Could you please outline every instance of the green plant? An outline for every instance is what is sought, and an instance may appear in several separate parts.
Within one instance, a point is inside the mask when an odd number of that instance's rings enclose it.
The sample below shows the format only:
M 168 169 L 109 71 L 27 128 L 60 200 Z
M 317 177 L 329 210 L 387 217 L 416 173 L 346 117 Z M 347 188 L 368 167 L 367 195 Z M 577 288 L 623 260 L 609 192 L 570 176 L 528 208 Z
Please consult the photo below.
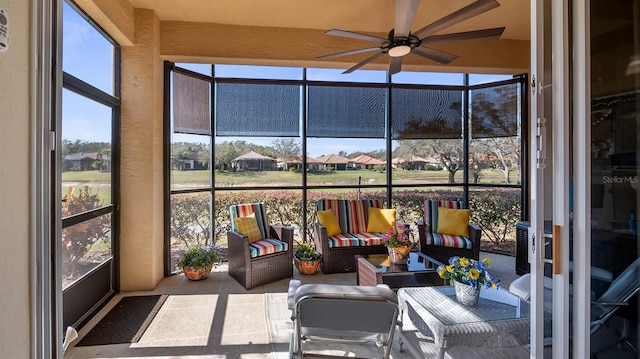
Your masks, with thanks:
M 77 274 L 75 269 L 96 242 L 100 241 L 107 243 L 110 241 L 111 221 L 111 215 L 102 215 L 62 229 L 62 251 L 63 269 L 67 277 L 72 278 Z M 77 190 L 73 187 L 69 187 L 66 194 L 62 200 L 62 216 L 66 218 L 77 214 L 93 210 L 102 206 L 102 201 L 97 194 L 89 186 L 85 186 Z
M 440 277 L 446 280 L 448 279 L 451 285 L 453 285 L 455 281 L 462 283 L 471 285 L 474 289 L 484 285 L 488 288 L 499 288 L 500 284 L 500 280 L 495 278 L 489 274 L 488 270 L 491 266 L 491 262 L 489 258 L 486 258 L 481 261 L 477 261 L 473 259 L 469 259 L 462 257 L 456 256 L 449 258 L 449 265 L 440 265 L 437 270 Z
M 186 250 L 183 254 L 180 261 L 176 264 L 181 268 L 186 266 L 194 268 L 200 268 L 205 267 L 219 261 L 220 257 L 220 253 L 219 249 L 215 246 L 195 246 L 197 247 L 192 247 Z
M 295 257 L 301 260 L 315 260 L 319 258 L 320 256 L 313 245 L 308 242 L 304 242 L 298 245 L 295 253 Z

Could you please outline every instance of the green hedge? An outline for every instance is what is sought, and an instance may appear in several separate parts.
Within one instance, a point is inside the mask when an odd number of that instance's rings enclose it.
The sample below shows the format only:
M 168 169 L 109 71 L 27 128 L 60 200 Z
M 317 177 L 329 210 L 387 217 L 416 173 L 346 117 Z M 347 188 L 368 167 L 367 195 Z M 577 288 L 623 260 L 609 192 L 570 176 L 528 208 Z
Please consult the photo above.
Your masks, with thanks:
M 483 232 L 481 249 L 513 254 L 515 241 L 515 227 L 520 218 L 520 189 L 500 189 L 493 188 L 485 190 L 470 190 L 471 222 L 479 225 Z M 270 223 L 288 225 L 294 227 L 296 241 L 302 241 L 304 237 L 302 233 L 303 204 L 301 191 L 253 191 L 217 192 L 215 196 L 214 215 L 215 221 L 214 242 L 223 246 L 226 244 L 226 234 L 230 229 L 229 205 L 241 203 L 264 202 Z M 202 194 L 176 195 L 171 196 L 172 218 L 171 222 L 172 232 L 172 243 L 190 246 L 190 242 L 197 245 L 209 244 L 208 229 L 209 193 Z M 442 199 L 460 199 L 463 194 L 459 191 L 436 189 L 434 190 L 399 190 L 393 192 L 393 207 L 397 209 L 397 220 L 415 225 L 423 217 L 423 203 L 425 199 L 435 198 Z M 310 190 L 307 194 L 307 218 L 306 235 L 307 239 L 312 238 L 313 224 L 316 220 L 315 204 L 318 199 L 327 197 L 348 199 L 357 197 L 356 191 L 323 193 Z M 361 192 L 361 198 L 386 198 L 385 192 Z

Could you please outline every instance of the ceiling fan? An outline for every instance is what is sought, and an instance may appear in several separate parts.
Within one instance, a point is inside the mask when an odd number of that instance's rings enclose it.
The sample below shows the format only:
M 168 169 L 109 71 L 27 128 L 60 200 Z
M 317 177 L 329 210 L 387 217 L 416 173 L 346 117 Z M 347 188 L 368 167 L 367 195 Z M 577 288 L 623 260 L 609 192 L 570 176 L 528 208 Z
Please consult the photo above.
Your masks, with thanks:
M 384 38 L 356 32 L 335 29 L 329 30 L 324 34 L 374 42 L 377 46 L 359 49 L 317 57 L 318 60 L 326 60 L 344 56 L 368 52 L 377 51 L 377 53 L 365 59 L 343 72 L 343 74 L 350 73 L 385 54 L 390 57 L 388 74 L 392 75 L 401 71 L 402 61 L 403 56 L 411 53 L 445 65 L 455 60 L 458 56 L 427 46 L 438 43 L 495 39 L 499 38 L 504 31 L 505 27 L 487 29 L 438 35 L 435 33 L 500 6 L 496 0 L 478 0 L 412 33 L 411 26 L 420 0 L 396 0 L 395 27 L 389 31 L 388 38 Z

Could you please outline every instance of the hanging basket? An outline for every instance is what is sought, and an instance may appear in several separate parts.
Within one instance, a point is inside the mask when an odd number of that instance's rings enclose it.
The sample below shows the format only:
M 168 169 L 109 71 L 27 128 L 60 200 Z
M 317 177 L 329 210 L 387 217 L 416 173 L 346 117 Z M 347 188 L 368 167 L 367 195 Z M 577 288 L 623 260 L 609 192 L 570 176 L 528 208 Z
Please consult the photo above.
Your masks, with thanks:
M 471 285 L 462 283 L 454 280 L 454 285 L 456 297 L 457 301 L 462 304 L 473 307 L 477 305 L 480 293 L 480 289 L 479 285 L 475 290 Z
M 391 264 L 406 264 L 408 261 L 411 249 L 410 245 L 406 247 L 388 247 L 389 259 Z

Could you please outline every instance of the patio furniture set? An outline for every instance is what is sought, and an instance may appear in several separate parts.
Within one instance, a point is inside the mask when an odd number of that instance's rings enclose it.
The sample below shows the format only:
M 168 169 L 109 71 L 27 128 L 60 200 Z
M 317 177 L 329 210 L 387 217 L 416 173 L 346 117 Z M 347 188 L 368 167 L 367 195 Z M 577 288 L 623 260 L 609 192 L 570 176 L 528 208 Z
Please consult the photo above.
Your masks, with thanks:
M 361 341 L 373 338 L 372 343 L 384 348 L 382 357 L 388 357 L 395 327 L 402 328 L 400 319 L 405 312 L 421 333 L 432 337 L 441 358 L 448 347 L 489 341 L 492 347 L 518 347 L 528 343 L 528 303 L 503 289 L 496 299 L 483 296 L 478 308 L 472 309 L 456 302 L 451 296 L 452 287 L 446 287 L 436 269 L 452 255 L 479 260 L 480 228 L 469 223 L 469 212 L 461 201 L 425 200 L 424 205 L 424 219 L 418 223 L 419 237 L 418 248 L 410 253 L 406 264 L 390 264 L 384 234 L 395 225 L 395 209 L 384 209 L 384 201 L 373 199 L 320 199 L 316 204 L 318 219 L 314 226 L 314 244 L 321 257 L 322 273 L 356 272 L 358 286 L 319 284 L 303 284 L 297 280 L 291 280 L 288 305 L 295 325 L 290 351 L 291 357 L 302 356 L 304 343 L 310 340 L 324 340 Z M 230 206 L 232 229 L 228 234 L 229 244 L 229 274 L 247 289 L 273 281 L 292 277 L 293 232 L 290 227 L 269 225 L 263 202 Z M 495 316 L 498 309 L 509 312 Z M 465 331 L 464 339 L 459 336 L 460 330 Z M 375 317 L 375 326 L 369 324 Z
M 389 228 L 395 228 L 395 209 L 385 209 L 383 201 L 370 199 L 351 200 L 323 199 L 317 202 L 318 221 L 315 225 L 314 244 L 321 256 L 323 273 L 356 272 L 357 285 L 302 284 L 299 280 L 290 280 L 288 307 L 291 311 L 294 328 L 290 350 L 290 357 L 302 357 L 305 343 L 312 341 L 366 342 L 383 349 L 381 356 L 388 359 L 394 334 L 398 332 L 401 349 L 407 334 L 403 329 L 402 318 L 408 318 L 419 333 L 428 339 L 441 359 L 453 347 L 474 347 L 474 353 L 500 351 L 510 357 L 527 357 L 530 327 L 528 296 L 526 292 L 528 274 L 512 283 L 510 290 L 482 290 L 476 307 L 460 304 L 455 298 L 454 288 L 447 285 L 436 270 L 452 256 L 479 260 L 480 228 L 469 223 L 469 214 L 461 201 L 426 200 L 424 204 L 424 220 L 418 223 L 419 239 L 417 250 L 410 253 L 406 264 L 391 264 L 384 241 Z M 229 246 L 229 274 L 247 289 L 293 276 L 293 228 L 268 223 L 264 203 L 235 204 L 230 207 L 232 230 L 228 232 Z M 610 302 L 625 303 L 640 290 L 638 271 L 640 260 L 636 260 L 615 279 L 608 290 L 595 305 L 597 317 L 592 322 L 592 334 L 603 329 L 619 307 Z M 552 318 L 549 314 L 545 319 L 545 328 L 550 326 Z M 624 337 L 620 342 L 629 343 Z

